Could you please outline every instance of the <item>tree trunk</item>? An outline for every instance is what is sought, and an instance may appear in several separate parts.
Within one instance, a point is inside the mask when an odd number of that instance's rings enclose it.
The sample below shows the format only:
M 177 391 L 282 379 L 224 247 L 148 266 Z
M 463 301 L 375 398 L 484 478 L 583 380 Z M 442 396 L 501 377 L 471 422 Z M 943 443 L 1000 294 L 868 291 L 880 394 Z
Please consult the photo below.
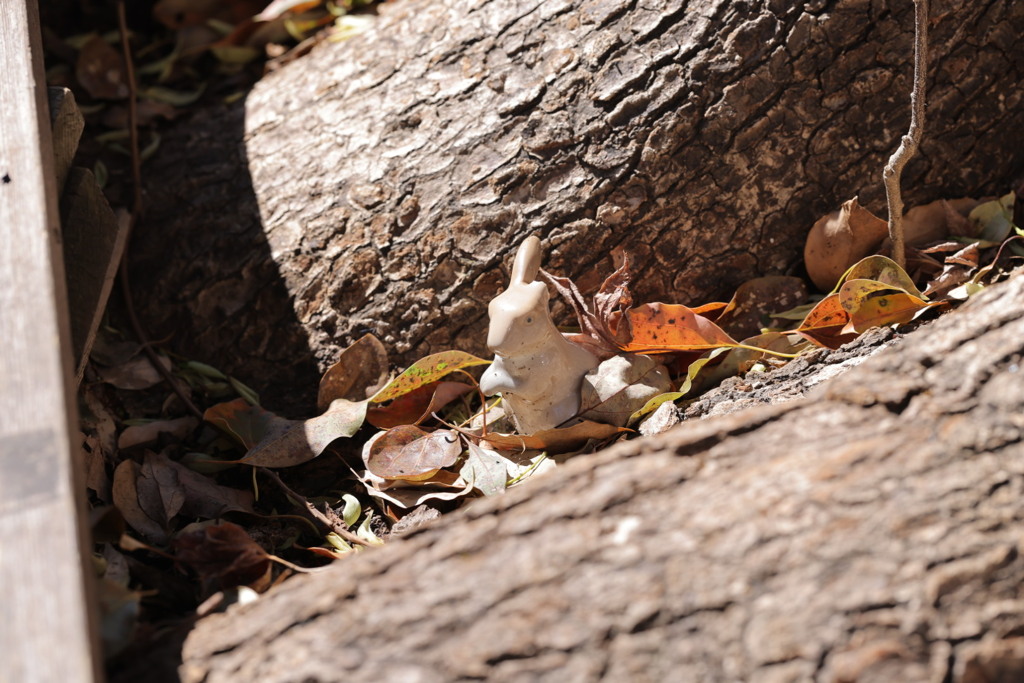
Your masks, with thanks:
M 1024 519 L 1024 384 L 1021 380 L 1024 331 L 1024 275 L 1019 275 L 936 322 L 898 340 L 857 367 L 850 350 L 808 359 L 802 373 L 789 367 L 745 388 L 773 401 L 796 386 L 848 369 L 805 397 L 689 422 L 657 437 L 626 442 L 598 454 L 581 457 L 503 496 L 480 500 L 428 527 L 316 574 L 293 578 L 252 605 L 200 620 L 186 642 L 182 672 L 185 681 L 467 680 L 754 681 L 958 681 L 974 683 L 1024 680 L 1024 563 L 1020 526 Z
M 328 44 L 265 78 L 240 102 L 181 122 L 165 135 L 160 156 L 147 171 L 147 217 L 131 255 L 139 304 L 155 338 L 176 331 L 175 349 L 223 368 L 297 406 L 309 406 L 318 373 L 347 343 L 371 329 L 404 361 L 452 346 L 483 353 L 487 301 L 506 283 L 506 258 L 528 233 L 540 234 L 549 252 L 545 267 L 593 288 L 610 269 L 610 250 L 621 245 L 635 257 L 637 299 L 702 303 L 759 274 L 799 271 L 803 238 L 814 220 L 854 195 L 884 217 L 881 169 L 908 126 L 914 3 L 877 0 L 744 1 L 510 0 L 404 0 L 388 5 L 376 28 L 347 42 Z M 907 205 L 940 197 L 1005 191 L 1024 163 L 1017 135 L 1023 127 L 1024 4 L 1010 0 L 933 2 L 928 107 L 924 144 L 903 175 Z

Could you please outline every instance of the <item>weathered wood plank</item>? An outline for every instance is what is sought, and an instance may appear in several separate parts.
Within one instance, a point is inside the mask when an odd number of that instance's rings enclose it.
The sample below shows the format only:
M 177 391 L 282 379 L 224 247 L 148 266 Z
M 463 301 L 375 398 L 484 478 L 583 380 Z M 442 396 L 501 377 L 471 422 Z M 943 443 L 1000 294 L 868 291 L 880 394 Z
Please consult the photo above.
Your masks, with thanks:
M 36 0 L 4 0 L 0 5 L 0 91 L 0 224 L 4 233 L 4 247 L 0 252 L 0 335 L 5 347 L 0 357 L 0 584 L 5 592 L 0 613 L 0 681 L 92 681 L 99 677 L 91 594 L 92 584 L 86 572 L 87 552 L 77 446 L 73 438 L 76 413 L 70 390 L 70 349 L 50 125 L 48 117 Z

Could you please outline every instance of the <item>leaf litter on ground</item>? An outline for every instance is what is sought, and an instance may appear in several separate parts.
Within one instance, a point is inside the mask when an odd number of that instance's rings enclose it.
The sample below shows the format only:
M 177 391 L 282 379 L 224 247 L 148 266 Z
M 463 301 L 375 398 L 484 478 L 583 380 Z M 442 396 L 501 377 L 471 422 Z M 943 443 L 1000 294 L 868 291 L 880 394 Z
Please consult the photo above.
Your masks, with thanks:
M 805 284 L 795 277 L 771 276 L 744 283 L 729 301 L 690 306 L 658 302 L 634 304 L 626 257 L 588 302 L 570 279 L 546 275 L 548 282 L 567 299 L 580 327 L 573 337 L 604 360 L 583 388 L 580 417 L 553 430 L 519 435 L 503 420 L 501 400 L 482 403 L 475 377 L 489 361 L 458 350 L 426 356 L 392 378 L 385 346 L 370 334 L 354 342 L 324 374 L 317 393 L 321 414 L 305 420 L 287 419 L 258 406 L 259 397 L 242 383 L 196 361 L 176 362 L 174 371 L 208 397 L 224 391 L 240 397 L 207 408 L 205 446 L 169 456 L 156 446 L 194 439 L 204 431 L 193 422 L 179 429 L 166 429 L 177 417 L 150 422 L 153 435 L 137 441 L 131 426 L 122 431 L 120 447 L 111 441 L 110 429 L 87 438 L 96 492 L 106 489 L 132 532 L 147 542 L 124 540 L 123 551 L 170 548 L 180 566 L 196 571 L 205 592 L 246 582 L 265 590 L 277 548 L 306 566 L 347 557 L 358 549 L 339 534 L 345 529 L 372 544 L 394 522 L 423 510 L 450 510 L 469 498 L 498 495 L 561 462 L 635 433 L 656 415 L 667 417 L 660 430 L 680 421 L 677 408 L 728 377 L 769 368 L 812 347 L 836 348 L 876 325 L 902 325 L 982 289 L 1021 254 L 1024 238 L 1008 211 L 1016 202 L 1013 196 L 975 204 L 966 213 L 946 203 L 928 209 L 951 227 L 941 241 L 919 248 L 913 277 L 882 254 L 870 254 L 848 266 L 825 297 L 808 303 Z M 304 520 L 305 526 L 284 526 L 277 537 L 264 536 L 269 521 L 303 511 L 292 497 L 268 497 L 255 487 L 254 471 L 265 467 L 298 471 L 311 467 L 344 472 L 340 490 L 314 504 L 342 526 L 337 532 Z M 100 476 L 106 463 L 117 464 L 107 485 Z M 979 237 L 1006 235 L 995 245 Z M 222 520 L 225 514 L 246 528 Z

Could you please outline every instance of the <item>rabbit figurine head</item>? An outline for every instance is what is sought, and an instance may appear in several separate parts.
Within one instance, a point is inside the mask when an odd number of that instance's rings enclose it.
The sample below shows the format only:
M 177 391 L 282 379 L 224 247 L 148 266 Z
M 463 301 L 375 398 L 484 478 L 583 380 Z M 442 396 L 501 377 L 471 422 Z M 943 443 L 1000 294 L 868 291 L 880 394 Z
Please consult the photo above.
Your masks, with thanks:
M 532 236 L 524 241 L 517 252 L 508 289 L 493 299 L 488 306 L 490 321 L 487 340 L 488 347 L 497 355 L 491 365 L 481 378 L 480 385 L 485 394 L 501 393 L 514 422 L 521 433 L 528 434 L 555 427 L 575 416 L 579 408 L 582 377 L 597 365 L 597 358 L 582 347 L 566 339 L 557 329 L 550 319 L 548 289 L 544 283 L 537 280 L 541 258 L 541 245 L 538 237 Z
M 545 322 L 550 324 L 549 303 L 549 293 L 546 285 L 536 279 L 539 272 L 541 256 L 539 239 L 532 235 L 522 244 L 515 258 L 509 287 L 490 302 L 488 308 L 490 322 L 488 330 L 487 345 L 490 350 L 503 356 L 512 356 L 543 343 Z

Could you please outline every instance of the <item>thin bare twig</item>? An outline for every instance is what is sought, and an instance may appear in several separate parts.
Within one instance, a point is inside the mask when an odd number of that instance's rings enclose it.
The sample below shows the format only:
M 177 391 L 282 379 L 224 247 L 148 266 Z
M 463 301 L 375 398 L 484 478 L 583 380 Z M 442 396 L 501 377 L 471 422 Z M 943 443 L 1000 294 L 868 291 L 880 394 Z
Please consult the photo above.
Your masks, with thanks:
M 128 106 L 129 129 L 133 191 L 133 203 L 126 241 L 127 245 L 142 214 L 143 208 L 141 172 L 141 158 L 139 150 L 137 115 L 137 90 L 133 63 L 129 41 L 124 0 L 119 0 L 117 7 L 119 29 L 129 91 Z M 154 367 L 190 412 L 202 420 L 203 414 L 184 391 L 170 372 L 163 364 L 144 331 L 138 318 L 134 307 L 128 272 L 128 257 L 129 249 L 126 245 L 119 266 L 119 279 L 122 296 L 131 327 L 143 350 Z
M 914 71 L 911 97 L 911 121 L 908 133 L 902 137 L 900 145 L 883 170 L 883 179 L 886 191 L 888 204 L 888 230 L 893 247 L 893 259 L 902 268 L 906 266 L 905 245 L 902 219 L 904 206 L 901 195 L 900 176 L 909 159 L 916 153 L 922 137 L 925 115 L 925 103 L 928 41 L 927 28 L 929 10 L 927 0 L 914 0 L 915 10 Z
M 293 490 L 284 483 L 277 473 L 272 470 L 264 468 L 258 468 L 265 474 L 291 499 L 305 510 L 308 514 L 327 528 L 348 542 L 364 546 L 370 546 L 371 544 L 349 530 L 339 525 L 318 509 L 303 496 Z

